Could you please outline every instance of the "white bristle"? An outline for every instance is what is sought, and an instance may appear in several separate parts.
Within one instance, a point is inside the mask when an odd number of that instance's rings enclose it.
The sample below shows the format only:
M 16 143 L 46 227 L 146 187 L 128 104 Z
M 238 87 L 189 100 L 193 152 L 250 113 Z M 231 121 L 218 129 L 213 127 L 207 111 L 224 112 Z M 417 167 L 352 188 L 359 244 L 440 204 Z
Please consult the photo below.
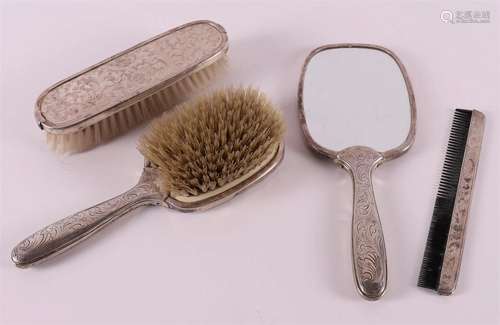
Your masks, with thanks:
M 79 131 L 67 134 L 58 134 L 46 132 L 47 143 L 51 149 L 59 153 L 73 153 L 88 150 L 119 135 L 136 126 L 159 115 L 163 112 L 184 101 L 191 95 L 207 85 L 212 78 L 226 66 L 226 58 L 224 57 L 217 62 L 191 75 L 127 108 L 112 115 L 107 118 Z

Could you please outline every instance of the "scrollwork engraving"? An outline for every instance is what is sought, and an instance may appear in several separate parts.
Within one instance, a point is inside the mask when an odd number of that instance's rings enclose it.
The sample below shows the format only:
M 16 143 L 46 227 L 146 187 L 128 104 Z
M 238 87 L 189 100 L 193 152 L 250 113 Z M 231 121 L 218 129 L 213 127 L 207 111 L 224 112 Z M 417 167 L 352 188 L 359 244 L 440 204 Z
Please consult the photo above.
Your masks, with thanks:
M 481 113 L 474 111 L 472 116 L 465 150 L 463 160 L 455 201 L 447 242 L 440 278 L 438 291 L 442 294 L 451 294 L 455 288 L 457 283 L 463 250 L 465 234 L 465 230 L 472 197 L 472 193 L 481 147 L 484 128 L 484 117 Z
M 73 242 L 80 240 L 93 230 L 121 215 L 117 213 L 120 209 L 133 208 L 135 204 L 140 203 L 138 199 L 158 196 L 158 188 L 153 182 L 144 182 L 137 185 L 128 191 L 120 195 L 109 200 L 58 221 L 36 232 L 25 239 L 12 250 L 12 258 L 16 264 L 30 264 L 56 251 L 61 250 Z
M 222 33 L 212 25 L 203 23 L 187 26 L 147 43 L 90 70 L 53 88 L 45 95 L 40 104 L 41 113 L 50 122 L 56 124 L 63 124 L 77 121 L 92 116 L 135 96 L 175 76 L 200 62 L 209 58 L 223 46 L 224 38 Z
M 375 296 L 385 289 L 386 275 L 386 257 L 384 239 L 373 192 L 371 180 L 371 173 L 373 169 L 382 159 L 382 155 L 372 149 L 366 147 L 356 146 L 344 150 L 339 153 L 338 158 L 340 161 L 352 174 L 354 185 L 354 197 L 352 237 L 353 235 L 353 260 L 357 281 L 362 287 L 364 294 L 372 294 Z

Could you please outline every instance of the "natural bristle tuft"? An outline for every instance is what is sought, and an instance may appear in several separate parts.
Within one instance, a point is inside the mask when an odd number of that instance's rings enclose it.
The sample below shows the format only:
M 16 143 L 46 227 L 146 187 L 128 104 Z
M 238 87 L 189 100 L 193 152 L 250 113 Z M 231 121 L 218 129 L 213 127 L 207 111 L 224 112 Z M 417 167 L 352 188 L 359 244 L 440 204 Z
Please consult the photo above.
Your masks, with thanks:
M 224 55 L 216 62 L 180 80 L 158 92 L 94 124 L 79 131 L 72 133 L 53 133 L 47 132 L 47 142 L 50 148 L 59 153 L 73 153 L 85 151 L 91 149 L 116 137 L 141 124 L 158 116 L 162 113 L 185 101 L 191 96 L 196 94 L 207 86 L 214 76 L 224 70 L 227 64 L 227 60 Z
M 139 142 L 139 149 L 146 159 L 158 166 L 161 178 L 161 187 L 164 192 L 184 196 L 195 196 L 215 190 L 245 175 L 254 169 L 276 150 L 283 137 L 285 126 L 281 115 L 264 95 L 255 89 L 247 88 L 229 88 L 178 106 L 175 111 L 166 113 L 152 122 L 150 128 Z
M 459 180 L 471 121 L 472 111 L 457 109 L 454 115 L 442 173 L 437 195 L 423 259 L 418 281 L 418 286 L 435 290 L 438 289 L 443 261 L 447 243 Z

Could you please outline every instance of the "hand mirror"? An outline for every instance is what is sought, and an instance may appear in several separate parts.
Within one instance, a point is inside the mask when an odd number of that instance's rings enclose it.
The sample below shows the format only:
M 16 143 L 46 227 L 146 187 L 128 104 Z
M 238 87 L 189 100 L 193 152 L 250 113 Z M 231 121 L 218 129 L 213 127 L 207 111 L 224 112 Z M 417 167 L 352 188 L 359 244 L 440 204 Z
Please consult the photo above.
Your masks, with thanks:
M 387 279 L 387 268 L 385 244 L 372 186 L 371 176 L 374 169 L 382 163 L 395 158 L 407 151 L 414 141 L 416 121 L 416 109 L 412 88 L 404 66 L 394 53 L 380 46 L 361 44 L 338 44 L 319 47 L 310 53 L 303 66 L 298 92 L 299 116 L 306 141 L 315 151 L 333 160 L 351 174 L 353 182 L 352 256 L 354 279 L 359 292 L 366 298 L 373 300 L 380 298 L 386 289 Z

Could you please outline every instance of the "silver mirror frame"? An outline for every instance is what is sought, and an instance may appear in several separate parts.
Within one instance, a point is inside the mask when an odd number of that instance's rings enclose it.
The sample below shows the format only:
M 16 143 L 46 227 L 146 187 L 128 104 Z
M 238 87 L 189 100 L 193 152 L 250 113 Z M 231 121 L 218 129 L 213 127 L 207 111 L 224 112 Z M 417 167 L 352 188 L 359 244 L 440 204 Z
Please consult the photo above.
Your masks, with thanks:
M 310 52 L 306 59 L 301 71 L 298 94 L 299 121 L 306 140 L 307 144 L 317 152 L 333 160 L 337 161 L 339 151 L 335 151 L 324 147 L 315 142 L 310 133 L 307 126 L 303 104 L 304 77 L 306 73 L 309 62 L 315 55 L 323 51 L 340 48 L 362 48 L 378 50 L 389 55 L 397 64 L 404 78 L 409 98 L 411 119 L 409 132 L 405 140 L 398 147 L 382 152 L 383 162 L 397 158 L 407 151 L 413 144 L 416 132 L 416 104 L 413 89 L 405 67 L 398 57 L 391 51 L 384 47 L 370 44 L 354 43 L 341 43 L 337 44 L 330 44 L 319 47 Z
M 377 207 L 371 179 L 372 171 L 383 162 L 397 158 L 407 151 L 413 144 L 416 132 L 416 105 L 412 86 L 404 65 L 392 51 L 380 46 L 368 44 L 343 43 L 322 46 L 315 49 L 308 55 L 302 68 L 298 91 L 298 100 L 299 120 L 307 144 L 316 152 L 331 159 L 349 172 L 353 181 L 353 207 L 352 230 L 352 256 L 353 274 L 357 290 L 363 297 L 369 300 L 377 300 L 385 293 L 387 285 L 387 260 L 384 237 Z M 403 76 L 408 94 L 410 109 L 410 127 L 407 136 L 403 142 L 395 148 L 381 152 L 365 146 L 354 146 L 345 148 L 340 151 L 336 151 L 322 146 L 313 139 L 307 126 L 303 102 L 304 80 L 308 65 L 312 58 L 320 52 L 339 48 L 362 48 L 380 51 L 390 56 L 398 66 Z

